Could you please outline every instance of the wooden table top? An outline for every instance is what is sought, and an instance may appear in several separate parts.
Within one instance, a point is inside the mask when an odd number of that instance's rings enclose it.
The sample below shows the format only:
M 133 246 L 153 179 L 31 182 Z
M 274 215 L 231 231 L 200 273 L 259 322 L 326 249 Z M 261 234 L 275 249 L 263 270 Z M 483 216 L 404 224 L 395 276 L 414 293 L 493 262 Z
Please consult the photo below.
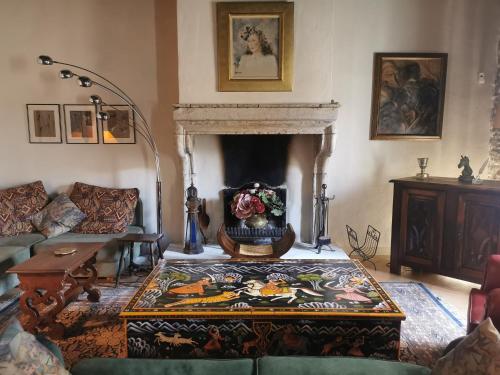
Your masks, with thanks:
M 408 177 L 402 178 L 392 179 L 388 182 L 399 184 L 405 184 L 410 185 L 414 184 L 423 185 L 428 185 L 432 187 L 438 188 L 442 188 L 464 190 L 487 191 L 496 192 L 500 192 L 500 181 L 488 180 L 482 180 L 481 184 L 469 184 L 460 182 L 457 178 L 442 177 L 430 176 L 430 177 L 421 179 L 416 177 Z M 459 174 L 460 170 L 456 173 Z
M 384 318 L 404 320 L 405 315 L 376 281 L 357 260 L 294 260 L 272 259 L 231 259 L 229 260 L 188 260 L 160 262 L 136 293 L 120 315 L 125 318 L 136 317 L 185 318 L 230 316 L 234 318 L 249 317 L 267 317 L 272 316 L 294 318 L 315 317 L 334 318 Z
M 151 243 L 155 242 L 163 237 L 163 233 L 155 234 L 138 234 L 133 233 L 123 236 L 125 237 L 118 238 L 116 239 L 120 242 L 140 242 Z
M 32 257 L 26 261 L 7 270 L 7 273 L 28 274 L 34 274 L 43 273 L 47 274 L 60 273 L 65 273 L 74 271 L 86 261 L 95 255 L 104 245 L 104 243 L 71 243 L 69 242 L 50 245 L 44 248 L 44 251 Z M 63 248 L 76 248 L 76 252 L 68 255 L 56 256 L 53 251 Z

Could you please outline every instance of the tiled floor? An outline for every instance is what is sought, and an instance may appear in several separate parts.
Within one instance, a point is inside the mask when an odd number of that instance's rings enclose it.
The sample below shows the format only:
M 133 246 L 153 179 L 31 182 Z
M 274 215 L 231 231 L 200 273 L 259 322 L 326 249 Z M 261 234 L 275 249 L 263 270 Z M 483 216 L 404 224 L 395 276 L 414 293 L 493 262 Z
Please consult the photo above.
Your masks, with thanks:
M 381 255 L 374 258 L 378 271 L 374 271 L 373 266 L 365 262 L 365 266 L 372 275 L 379 281 L 415 281 L 424 283 L 431 291 L 443 301 L 446 306 L 450 307 L 452 311 L 456 313 L 459 317 L 465 321 L 467 312 L 469 293 L 471 288 L 479 288 L 480 286 L 476 284 L 439 275 L 415 271 L 405 267 L 402 268 L 401 276 L 391 274 L 387 265 L 389 261 L 389 256 L 385 256 Z

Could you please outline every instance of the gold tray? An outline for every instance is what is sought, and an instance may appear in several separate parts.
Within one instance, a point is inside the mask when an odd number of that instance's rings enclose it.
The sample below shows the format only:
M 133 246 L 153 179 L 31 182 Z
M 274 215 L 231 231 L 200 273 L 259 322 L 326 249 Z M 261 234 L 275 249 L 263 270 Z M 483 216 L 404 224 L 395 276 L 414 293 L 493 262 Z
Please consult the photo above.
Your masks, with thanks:
M 54 250 L 54 255 L 59 256 L 69 255 L 74 253 L 78 250 L 76 248 L 64 247 L 66 248 L 62 248 Z

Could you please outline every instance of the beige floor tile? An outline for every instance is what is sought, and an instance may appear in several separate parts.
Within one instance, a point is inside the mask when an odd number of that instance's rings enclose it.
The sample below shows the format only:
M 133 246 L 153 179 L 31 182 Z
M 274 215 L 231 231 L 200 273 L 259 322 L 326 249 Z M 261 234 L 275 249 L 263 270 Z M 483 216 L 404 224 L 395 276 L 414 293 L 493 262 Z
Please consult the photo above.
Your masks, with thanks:
M 412 281 L 421 282 L 433 292 L 447 306 L 461 318 L 465 321 L 467 313 L 469 293 L 472 288 L 479 288 L 480 285 L 431 273 L 427 273 L 418 271 L 414 271 L 409 268 L 403 267 L 400 275 L 390 274 L 388 265 L 389 256 L 380 255 L 373 258 L 377 268 L 376 272 L 370 263 L 366 262 L 364 264 L 367 269 L 377 281 Z

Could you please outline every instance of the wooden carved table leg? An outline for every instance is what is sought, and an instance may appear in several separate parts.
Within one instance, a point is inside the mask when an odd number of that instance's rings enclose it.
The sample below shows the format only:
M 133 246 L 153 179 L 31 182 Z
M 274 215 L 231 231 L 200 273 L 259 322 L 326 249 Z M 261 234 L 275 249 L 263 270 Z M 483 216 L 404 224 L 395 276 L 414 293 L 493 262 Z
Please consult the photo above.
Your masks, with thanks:
M 100 300 L 101 294 L 100 290 L 95 287 L 95 282 L 97 279 L 97 271 L 95 267 L 96 255 L 85 262 L 74 274 L 90 274 L 86 279 L 78 281 L 79 286 L 88 294 L 87 299 L 91 302 L 97 302 Z
M 19 275 L 20 283 L 20 288 L 24 291 L 20 298 L 20 308 L 22 313 L 21 322 L 25 330 L 32 333 L 37 333 L 46 326 L 49 328 L 49 334 L 54 337 L 62 337 L 64 330 L 64 326 L 55 321 L 57 315 L 65 306 L 65 296 L 63 292 L 63 288 L 65 276 L 64 274 L 55 274 L 47 275 L 32 274 L 28 275 Z

